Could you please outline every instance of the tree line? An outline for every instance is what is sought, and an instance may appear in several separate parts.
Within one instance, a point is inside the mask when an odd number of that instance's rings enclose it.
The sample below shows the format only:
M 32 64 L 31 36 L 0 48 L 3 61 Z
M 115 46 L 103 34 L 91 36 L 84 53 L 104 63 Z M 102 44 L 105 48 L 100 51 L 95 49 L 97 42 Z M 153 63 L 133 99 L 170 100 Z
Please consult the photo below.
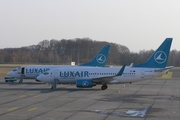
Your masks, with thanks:
M 141 50 L 138 52 L 130 52 L 129 48 L 123 45 L 102 41 L 98 41 L 92 40 L 89 38 L 78 38 L 74 39 L 68 39 L 54 40 L 56 39 L 48 40 L 44 40 L 40 42 L 36 45 L 26 46 L 28 47 L 14 48 L 8 48 L 0 49 L 0 64 L 14 63 L 37 64 L 52 64 L 57 65 L 57 64 L 61 65 L 63 64 L 67 65 L 68 64 L 72 61 L 76 63 L 76 65 L 90 61 L 99 51 L 103 46 L 108 44 L 111 46 L 107 62 L 107 65 L 120 65 L 127 64 L 127 65 L 132 63 L 135 65 L 144 62 L 153 54 L 154 50 Z M 175 66 L 180 66 L 180 51 L 175 50 L 171 50 L 168 61 L 168 65 Z

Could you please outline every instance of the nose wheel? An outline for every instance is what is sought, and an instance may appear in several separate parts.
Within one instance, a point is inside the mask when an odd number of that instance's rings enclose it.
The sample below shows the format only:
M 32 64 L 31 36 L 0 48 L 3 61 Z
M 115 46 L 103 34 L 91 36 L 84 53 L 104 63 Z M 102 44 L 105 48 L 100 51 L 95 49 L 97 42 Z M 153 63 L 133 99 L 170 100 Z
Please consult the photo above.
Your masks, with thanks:
M 101 87 L 102 90 L 104 90 L 108 88 L 109 87 L 105 84 L 104 83 Z

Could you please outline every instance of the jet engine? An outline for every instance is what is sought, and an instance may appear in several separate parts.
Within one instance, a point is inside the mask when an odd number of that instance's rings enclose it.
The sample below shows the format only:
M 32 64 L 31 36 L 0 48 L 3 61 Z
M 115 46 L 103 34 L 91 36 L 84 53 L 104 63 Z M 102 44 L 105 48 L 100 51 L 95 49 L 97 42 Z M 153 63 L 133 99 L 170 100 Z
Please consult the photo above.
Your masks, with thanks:
M 93 80 L 77 80 L 76 82 L 76 86 L 80 88 L 89 88 L 95 86 L 96 84 L 91 81 Z

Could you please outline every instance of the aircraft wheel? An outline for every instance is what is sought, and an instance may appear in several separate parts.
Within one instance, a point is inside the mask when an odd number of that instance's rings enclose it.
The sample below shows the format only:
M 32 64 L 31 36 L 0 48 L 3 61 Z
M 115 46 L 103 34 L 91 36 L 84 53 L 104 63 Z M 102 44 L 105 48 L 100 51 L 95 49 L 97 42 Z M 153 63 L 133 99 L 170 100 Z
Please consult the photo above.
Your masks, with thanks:
M 101 89 L 104 90 L 108 88 L 108 86 L 106 85 L 102 85 Z
M 53 86 L 50 88 L 53 89 Z

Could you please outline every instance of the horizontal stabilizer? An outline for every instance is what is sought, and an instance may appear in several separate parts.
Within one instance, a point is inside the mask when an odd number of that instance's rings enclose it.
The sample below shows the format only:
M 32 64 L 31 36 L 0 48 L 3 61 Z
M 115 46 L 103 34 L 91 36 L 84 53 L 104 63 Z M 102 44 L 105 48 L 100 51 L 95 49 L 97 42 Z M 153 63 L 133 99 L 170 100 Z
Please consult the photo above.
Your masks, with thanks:
M 160 72 L 173 68 L 175 66 L 168 66 L 168 67 L 156 70 L 154 71 L 156 72 Z
M 133 65 L 133 63 L 131 63 L 129 67 L 132 67 Z

